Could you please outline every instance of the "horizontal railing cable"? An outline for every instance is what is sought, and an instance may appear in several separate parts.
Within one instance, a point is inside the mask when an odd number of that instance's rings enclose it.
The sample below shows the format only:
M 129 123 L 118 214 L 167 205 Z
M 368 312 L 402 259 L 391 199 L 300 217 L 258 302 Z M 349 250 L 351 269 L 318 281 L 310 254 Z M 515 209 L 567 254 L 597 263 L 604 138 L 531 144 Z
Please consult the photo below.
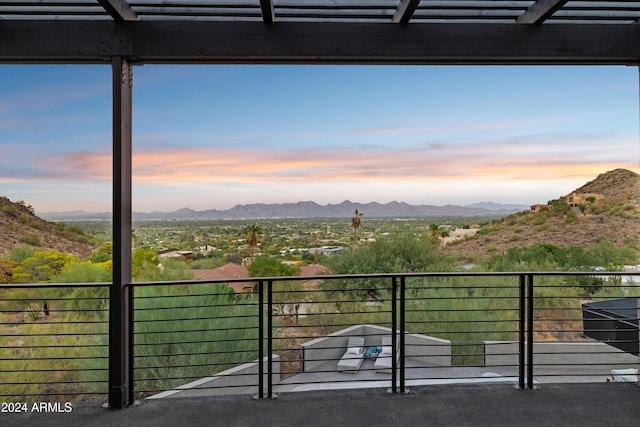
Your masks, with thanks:
M 343 388 L 366 386 L 391 388 L 395 392 L 428 384 L 491 381 L 531 388 L 540 383 L 611 380 L 614 370 L 636 368 L 639 345 L 636 306 L 640 288 L 620 278 L 637 278 L 640 273 L 614 272 L 443 272 L 331 275 L 134 283 L 126 285 L 134 289 L 132 346 L 134 391 L 137 398 L 163 392 L 211 394 L 245 394 L 269 398 L 280 392 L 326 388 L 338 383 Z M 37 400 L 37 396 L 105 396 L 107 388 L 109 337 L 108 284 L 13 284 L 3 288 L 0 303 L 0 360 L 2 364 L 0 395 L 10 400 L 19 397 Z M 249 283 L 253 292 L 235 293 L 227 284 Z M 358 338 L 357 364 L 349 363 L 349 347 Z

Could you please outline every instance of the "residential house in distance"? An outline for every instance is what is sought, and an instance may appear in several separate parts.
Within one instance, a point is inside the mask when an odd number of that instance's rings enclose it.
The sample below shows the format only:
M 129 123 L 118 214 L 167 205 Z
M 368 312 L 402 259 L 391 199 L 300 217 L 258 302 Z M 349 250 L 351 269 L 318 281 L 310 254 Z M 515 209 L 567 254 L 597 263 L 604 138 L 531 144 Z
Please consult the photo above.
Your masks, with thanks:
M 232 263 L 228 263 L 220 267 L 213 269 L 198 269 L 188 270 L 194 275 L 194 279 L 199 280 L 232 280 L 249 277 L 249 271 L 243 266 Z M 253 292 L 256 286 L 255 282 L 237 282 L 228 284 L 236 293 Z
M 173 248 L 164 249 L 157 252 L 157 256 L 161 258 L 183 258 L 189 261 L 194 253 L 191 251 L 183 251 Z
M 327 267 L 321 264 L 314 264 L 310 265 L 304 266 L 299 267 L 300 276 L 313 276 L 325 274 L 329 274 L 329 271 Z
M 323 247 L 316 248 L 312 248 L 311 250 L 315 254 L 326 256 L 329 256 L 344 250 L 344 247 L 340 246 L 321 246 Z
M 530 206 L 530 211 L 535 212 L 540 212 L 544 210 L 549 210 L 549 211 L 553 210 L 553 206 L 548 204 L 535 204 Z
M 461 228 L 457 228 L 449 232 L 449 236 L 442 238 L 442 246 L 452 242 L 465 239 L 465 238 L 474 236 L 480 231 L 480 227 L 474 228 L 472 227 L 467 229 Z
M 233 280 L 243 278 L 250 278 L 247 267 L 232 263 L 228 263 L 220 267 L 213 269 L 195 269 L 189 270 L 194 276 L 195 280 L 213 281 L 224 280 Z M 299 267 L 301 276 L 314 276 L 328 273 L 327 267 L 318 264 L 303 266 Z M 228 284 L 236 293 L 253 292 L 256 290 L 256 282 L 239 282 Z
M 572 192 L 572 193 L 562 198 L 564 201 L 572 207 L 576 207 L 582 204 L 589 202 L 589 199 L 596 201 L 601 199 L 605 196 L 599 193 L 580 193 Z

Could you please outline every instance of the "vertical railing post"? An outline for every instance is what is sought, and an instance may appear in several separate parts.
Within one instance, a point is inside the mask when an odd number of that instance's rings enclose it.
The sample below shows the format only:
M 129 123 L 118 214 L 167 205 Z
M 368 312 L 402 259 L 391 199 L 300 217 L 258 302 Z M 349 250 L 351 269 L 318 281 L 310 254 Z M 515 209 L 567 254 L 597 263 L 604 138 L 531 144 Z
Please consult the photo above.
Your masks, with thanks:
M 262 399 L 264 395 L 264 366 L 263 362 L 264 356 L 264 307 L 264 282 L 261 280 L 258 281 L 258 303 L 259 307 L 258 314 L 258 399 Z
M 267 322 L 268 320 L 267 329 L 267 337 L 268 335 L 267 344 L 267 396 L 270 400 L 273 396 L 272 389 L 272 381 L 273 369 L 272 364 L 273 342 L 273 335 L 272 331 L 273 321 L 272 317 L 273 309 L 273 281 L 269 280 L 267 283 L 267 297 L 268 313 Z
M 640 320 L 640 299 L 636 299 L 636 323 L 639 324 Z M 640 327 L 636 335 L 636 339 L 638 341 L 634 344 L 640 348 Z M 640 385 L 640 381 L 636 381 L 637 385 Z M 639 370 L 640 366 L 636 366 L 637 370 L 638 368 Z
M 129 284 L 128 298 L 129 314 L 128 318 L 129 352 L 129 403 L 134 404 L 134 391 L 135 393 L 134 384 L 134 371 L 135 353 L 134 349 L 135 343 L 134 327 L 135 315 L 134 298 L 135 288 L 133 284 Z
M 397 392 L 397 361 L 395 356 L 397 350 L 397 342 L 396 344 L 397 336 L 397 276 L 392 276 L 392 318 L 391 327 L 392 331 L 391 336 L 392 341 L 391 345 L 392 349 L 392 365 L 392 379 L 391 377 L 392 384 L 391 388 L 393 394 Z
M 524 274 L 520 274 L 519 277 L 519 388 L 524 389 L 526 385 L 525 380 L 525 367 L 526 359 L 525 357 L 526 349 L 526 279 Z
M 130 285 L 131 281 L 132 193 L 131 189 L 132 181 L 132 69 L 128 61 L 122 57 L 112 57 L 112 163 L 113 257 L 113 277 L 109 294 L 109 408 L 121 409 L 132 403 L 134 394 L 133 385 L 132 362 L 133 356 L 131 323 L 132 317 L 131 290 Z
M 403 275 L 400 279 L 400 323 L 399 327 L 400 341 L 400 346 L 399 350 L 400 358 L 400 392 L 403 393 L 405 392 L 405 334 L 406 310 L 405 279 L 406 279 Z
M 532 274 L 527 274 L 527 297 L 528 301 L 527 310 L 527 387 L 531 390 L 533 387 L 533 350 L 534 342 L 533 343 L 534 332 L 534 282 Z

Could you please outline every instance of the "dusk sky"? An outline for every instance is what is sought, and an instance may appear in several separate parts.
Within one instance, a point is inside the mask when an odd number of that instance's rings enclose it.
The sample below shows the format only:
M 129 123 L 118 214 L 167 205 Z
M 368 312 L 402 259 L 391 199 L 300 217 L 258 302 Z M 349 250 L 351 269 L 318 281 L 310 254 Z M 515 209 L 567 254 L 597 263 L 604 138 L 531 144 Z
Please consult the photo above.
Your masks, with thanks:
M 611 169 L 625 168 L 638 172 L 640 159 L 638 69 L 631 67 L 253 66 L 169 66 L 147 65 L 134 68 L 133 117 L 134 170 L 133 211 L 172 211 L 183 207 L 225 210 L 237 204 L 312 201 L 320 203 L 402 201 L 413 204 L 463 205 L 486 201 L 523 204 L 544 203 L 567 193 Z M 0 195 L 32 204 L 38 212 L 81 210 L 92 212 L 111 210 L 111 71 L 109 66 L 1 65 L 0 70 Z

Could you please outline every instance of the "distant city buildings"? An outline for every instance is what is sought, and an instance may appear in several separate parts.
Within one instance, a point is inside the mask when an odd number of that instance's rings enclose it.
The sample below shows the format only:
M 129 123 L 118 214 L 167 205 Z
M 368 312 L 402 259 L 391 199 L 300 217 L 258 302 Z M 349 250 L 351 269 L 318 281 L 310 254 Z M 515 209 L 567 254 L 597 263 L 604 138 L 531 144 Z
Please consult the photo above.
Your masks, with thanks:
M 345 249 L 341 246 L 323 246 L 316 248 L 312 248 L 313 253 L 317 255 L 329 256 L 337 253 Z

